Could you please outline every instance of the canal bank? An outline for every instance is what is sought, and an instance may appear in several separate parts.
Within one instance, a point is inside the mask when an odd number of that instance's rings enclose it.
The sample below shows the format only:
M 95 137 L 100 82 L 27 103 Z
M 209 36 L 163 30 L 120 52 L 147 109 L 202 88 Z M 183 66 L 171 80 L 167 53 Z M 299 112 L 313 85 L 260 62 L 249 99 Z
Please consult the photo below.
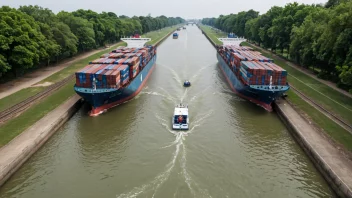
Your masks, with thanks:
M 37 150 L 41 148 L 50 137 L 78 111 L 82 104 L 82 99 L 76 94 L 75 94 L 62 104 L 50 112 L 38 121 L 33 125 L 20 134 L 11 141 L 4 146 L 0 148 L 0 187 L 25 163 Z M 154 44 L 154 45 L 158 46 L 175 31 L 172 31 L 169 33 Z
M 24 163 L 42 146 L 43 146 L 48 139 L 64 124 L 69 120 L 72 115 L 81 107 L 82 101 L 78 95 L 74 95 L 63 104 L 48 114 L 29 128 L 23 132 L 6 145 L 0 148 L 0 187 L 12 176 L 21 166 Z
M 73 197 L 77 198 L 96 197 L 154 197 L 158 198 L 171 197 L 228 197 L 269 198 L 294 197 L 311 198 L 332 197 L 332 192 L 323 178 L 301 149 L 294 141 L 284 125 L 275 114 L 269 113 L 229 92 L 228 87 L 217 65 L 216 52 L 207 40 L 196 27 L 188 26 L 186 31 L 180 31 L 178 39 L 168 38 L 158 49 L 157 66 L 141 93 L 131 101 L 110 110 L 106 113 L 94 118 L 87 116 L 89 108 L 86 104 L 40 149 L 0 188 L 0 198 L 16 197 L 20 198 Z M 190 106 L 190 116 L 191 130 L 182 132 L 173 131 L 170 126 L 174 105 L 181 102 Z M 182 83 L 185 78 L 193 83 L 190 88 L 183 88 Z
M 318 131 L 302 117 L 298 113 L 291 105 L 284 100 L 279 100 L 274 103 L 275 109 L 280 118 L 287 127 L 295 139 L 327 181 L 331 187 L 339 196 L 351 198 L 352 196 L 352 162 L 343 155 L 343 153 L 330 142 Z M 216 48 L 217 44 L 198 26 L 198 27 L 213 46 Z
M 295 111 L 291 105 L 286 100 L 279 100 L 274 103 L 275 109 L 280 118 L 286 125 L 293 136 L 301 147 L 310 158 L 327 181 L 337 194 L 342 197 L 352 198 L 352 179 L 351 175 L 352 171 L 352 165 L 351 161 L 344 157 L 342 153 L 318 131 Z

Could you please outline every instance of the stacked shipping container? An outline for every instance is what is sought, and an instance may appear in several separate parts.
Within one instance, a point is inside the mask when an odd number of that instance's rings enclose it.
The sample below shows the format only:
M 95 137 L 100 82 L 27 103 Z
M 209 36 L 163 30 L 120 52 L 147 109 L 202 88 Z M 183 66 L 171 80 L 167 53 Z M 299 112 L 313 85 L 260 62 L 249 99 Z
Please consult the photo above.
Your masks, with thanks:
M 219 53 L 227 63 L 238 78 L 242 80 L 245 84 L 250 85 L 286 85 L 287 79 L 287 71 L 283 69 L 277 65 L 272 62 L 274 61 L 260 54 L 262 53 L 255 51 L 250 47 L 236 46 L 224 46 L 218 49 Z
M 80 87 L 89 88 L 98 88 L 113 88 L 118 89 L 124 86 L 129 82 L 135 78 L 138 74 L 156 53 L 156 49 L 152 46 L 141 48 L 134 48 L 120 47 L 112 51 L 111 53 L 103 54 L 100 58 L 90 62 L 86 67 L 75 73 L 76 75 L 76 86 Z

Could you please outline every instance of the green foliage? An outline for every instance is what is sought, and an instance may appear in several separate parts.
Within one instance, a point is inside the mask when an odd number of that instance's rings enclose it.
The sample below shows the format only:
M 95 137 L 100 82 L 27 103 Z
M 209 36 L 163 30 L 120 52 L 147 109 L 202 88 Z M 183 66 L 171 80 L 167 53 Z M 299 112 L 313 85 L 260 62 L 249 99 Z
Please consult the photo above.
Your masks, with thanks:
M 347 66 L 345 66 L 339 67 L 341 66 L 336 66 L 336 68 L 340 74 L 339 75 L 340 80 L 341 78 L 341 83 L 344 83 L 342 84 L 349 86 L 347 87 L 352 87 L 352 67 L 350 66 L 351 67 Z M 350 89 L 349 92 L 352 93 L 352 89 Z
M 222 15 L 221 15 L 217 18 L 207 18 L 202 20 L 202 23 L 205 24 L 210 25 L 227 32 L 234 32 L 239 36 L 245 36 L 245 28 L 247 21 L 258 17 L 258 12 L 257 12 L 253 10 L 250 10 L 246 12 L 241 12 L 237 14 L 231 14 L 226 16 Z
M 244 36 L 249 40 L 282 55 L 304 67 L 319 71 L 318 77 L 322 77 L 337 82 L 347 89 L 352 89 L 352 85 L 348 84 L 340 75 L 341 71 L 338 71 L 335 66 L 340 65 L 352 66 L 352 0 L 329 0 L 324 7 L 321 5 L 309 5 L 294 3 L 290 3 L 283 7 L 279 7 L 275 6 L 265 13 L 259 16 L 256 11 L 241 12 L 237 14 L 221 15 L 217 18 L 204 18 L 201 23 L 216 27 L 226 32 L 233 32 L 240 36 Z
M 168 18 L 164 16 L 153 18 L 149 16 L 145 17 L 141 16 L 139 18 L 142 28 L 142 33 L 146 33 L 152 31 L 161 29 L 166 27 L 175 25 L 181 23 L 185 22 L 185 20 L 179 17 L 173 18 L 175 17 L 170 17 Z
M 0 9 L 0 56 L 0 60 L 1 71 L 5 72 L 11 70 L 15 75 L 22 70 L 31 68 L 38 64 L 40 60 L 46 59 L 49 55 L 46 51 L 46 43 L 47 39 L 45 37 L 40 31 L 40 27 L 33 18 L 29 17 L 25 14 L 15 9 L 13 9 L 5 6 Z
M 328 0 L 328 1 L 325 5 L 326 8 L 330 8 L 338 5 L 341 3 L 344 3 L 350 0 Z
M 77 46 L 78 41 L 77 37 L 72 33 L 70 28 L 66 24 L 62 23 L 59 19 L 51 10 L 37 6 L 33 6 L 20 6 L 19 10 L 33 17 L 40 26 L 41 27 L 41 31 L 48 41 L 48 47 L 47 51 L 49 52 L 48 63 L 51 59 L 56 60 L 63 58 L 69 57 L 77 53 L 77 49 L 76 44 Z
M 66 11 L 62 11 L 57 14 L 57 15 L 60 21 L 61 21 L 69 26 L 71 30 L 76 36 L 78 39 L 78 50 L 83 51 L 89 50 L 95 48 L 96 46 L 95 37 L 95 33 L 93 28 L 93 24 L 91 23 L 87 20 L 83 18 L 74 16 L 72 13 L 64 12 Z
M 0 77 L 4 78 L 8 75 L 12 74 L 15 76 L 22 74 L 28 70 L 42 65 L 46 65 L 53 61 L 57 61 L 66 58 L 71 57 L 77 53 L 82 52 L 106 45 L 108 43 L 114 43 L 120 40 L 121 36 L 131 36 L 137 33 L 141 34 L 152 31 L 157 30 L 184 22 L 183 18 L 161 16 L 153 18 L 149 16 L 145 17 L 139 17 L 135 16 L 131 18 L 126 16 L 122 16 L 118 17 L 115 13 L 107 12 L 97 13 L 91 10 L 86 10 L 80 9 L 71 13 L 62 11 L 56 15 L 51 10 L 37 6 L 28 5 L 30 6 L 22 6 L 18 9 L 11 8 L 6 6 L 0 7 Z

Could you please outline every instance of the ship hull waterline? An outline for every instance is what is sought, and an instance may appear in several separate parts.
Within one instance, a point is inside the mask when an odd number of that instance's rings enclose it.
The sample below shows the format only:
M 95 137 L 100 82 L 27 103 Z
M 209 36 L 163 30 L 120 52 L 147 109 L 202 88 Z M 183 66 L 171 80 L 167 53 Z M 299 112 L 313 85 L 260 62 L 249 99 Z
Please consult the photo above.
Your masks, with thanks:
M 156 65 L 155 66 L 157 55 L 155 55 L 148 63 L 127 86 L 119 89 L 99 89 L 97 92 L 90 88 L 86 88 L 74 87 L 77 94 L 79 95 L 87 102 L 92 106 L 92 110 L 89 113 L 90 116 L 97 116 L 107 111 L 107 110 L 123 103 L 130 100 L 137 95 L 138 95 L 146 83 L 148 79 L 152 73 Z
M 286 87 L 282 90 L 277 90 L 273 91 L 267 90 L 262 90 L 254 89 L 249 86 L 242 83 L 232 71 L 228 65 L 220 55 L 221 54 L 217 53 L 218 65 L 220 69 L 225 77 L 233 92 L 242 98 L 243 98 L 261 107 L 270 112 L 272 112 L 273 111 L 272 104 L 278 97 L 283 96 L 281 95 L 289 89 L 288 85 L 283 87 Z

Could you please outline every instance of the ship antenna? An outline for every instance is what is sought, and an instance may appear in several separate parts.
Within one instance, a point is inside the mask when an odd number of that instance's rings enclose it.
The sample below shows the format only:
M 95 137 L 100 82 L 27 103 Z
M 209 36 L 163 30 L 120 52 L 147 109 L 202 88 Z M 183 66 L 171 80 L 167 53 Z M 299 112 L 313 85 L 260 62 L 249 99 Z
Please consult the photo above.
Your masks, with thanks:
M 272 76 L 270 76 L 270 84 L 269 88 L 272 89 Z
M 93 89 L 96 90 L 96 80 L 94 76 L 93 81 Z

